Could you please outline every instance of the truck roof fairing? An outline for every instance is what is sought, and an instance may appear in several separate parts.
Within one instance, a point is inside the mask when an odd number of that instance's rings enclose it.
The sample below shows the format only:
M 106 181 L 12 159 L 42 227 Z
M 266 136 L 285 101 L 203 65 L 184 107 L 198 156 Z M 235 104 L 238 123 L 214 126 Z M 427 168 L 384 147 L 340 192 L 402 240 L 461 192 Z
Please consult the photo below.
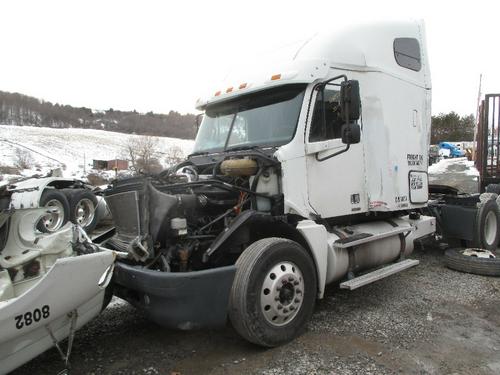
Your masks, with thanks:
M 274 87 L 292 84 L 306 84 L 326 78 L 329 70 L 329 64 L 327 60 L 315 59 L 308 59 L 306 60 L 294 60 L 279 64 L 273 65 L 261 70 L 259 70 L 257 74 L 253 74 L 253 79 L 241 80 L 238 84 L 238 80 L 234 79 L 235 85 L 230 85 L 223 90 L 218 91 L 211 97 L 204 99 L 199 99 L 196 103 L 197 110 L 205 110 L 208 105 L 225 101 L 235 97 L 252 93 L 268 89 Z
M 310 83 L 327 78 L 331 68 L 343 70 L 349 70 L 384 73 L 401 79 L 427 89 L 431 88 L 431 82 L 426 49 L 424 21 L 404 21 L 378 22 L 350 26 L 330 31 L 318 33 L 303 43 L 297 44 L 282 53 L 278 59 L 265 57 L 244 70 L 230 75 L 212 96 L 197 100 L 196 105 L 197 110 L 205 110 L 208 105 L 221 102 L 241 95 L 259 91 L 282 85 L 297 83 Z M 414 38 L 418 40 L 421 48 L 422 66 L 418 71 L 409 70 L 398 65 L 394 55 L 394 42 L 395 38 Z

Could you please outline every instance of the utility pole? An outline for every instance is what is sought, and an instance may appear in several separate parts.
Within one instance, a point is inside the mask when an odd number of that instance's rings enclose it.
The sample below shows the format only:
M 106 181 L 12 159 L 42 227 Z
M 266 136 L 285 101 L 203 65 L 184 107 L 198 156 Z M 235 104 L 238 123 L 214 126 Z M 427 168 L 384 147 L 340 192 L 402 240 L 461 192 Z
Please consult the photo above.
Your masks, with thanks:
M 472 160 L 476 160 L 477 137 L 477 136 L 479 121 L 480 104 L 481 96 L 482 77 L 482 73 L 481 72 L 479 79 L 479 83 L 477 101 L 476 116 L 475 120 L 474 133 L 474 140 L 473 145 Z
M 477 103 L 476 120 L 476 124 L 478 124 L 479 118 L 479 111 L 481 95 L 482 78 L 482 74 L 481 72 L 479 79 L 479 85 L 478 92 Z

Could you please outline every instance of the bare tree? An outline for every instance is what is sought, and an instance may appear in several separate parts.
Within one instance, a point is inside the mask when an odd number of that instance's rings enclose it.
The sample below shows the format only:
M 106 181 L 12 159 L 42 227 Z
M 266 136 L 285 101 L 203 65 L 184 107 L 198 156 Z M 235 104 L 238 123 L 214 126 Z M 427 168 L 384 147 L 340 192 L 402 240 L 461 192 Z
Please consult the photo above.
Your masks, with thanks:
M 16 150 L 14 163 L 17 168 L 22 169 L 30 169 L 34 162 L 29 151 L 19 148 L 16 149 Z
M 131 137 L 126 145 L 126 153 L 131 165 L 131 168 L 134 173 L 144 173 L 148 174 L 160 172 L 163 168 L 159 161 L 159 153 L 158 149 L 159 145 L 158 139 L 150 136 L 142 136 L 140 137 Z
M 170 167 L 182 161 L 185 157 L 183 150 L 179 146 L 175 145 L 174 145 L 169 148 L 165 154 L 166 154 L 165 159 L 164 159 L 167 166 Z
M 11 93 L 0 91 L 0 124 L 40 126 L 62 128 L 66 127 L 75 128 L 90 128 L 121 132 L 129 134 L 137 134 L 153 136 L 164 136 L 193 139 L 196 133 L 195 120 L 195 115 L 191 114 L 182 115 L 172 110 L 167 114 L 157 114 L 150 112 L 143 114 L 136 111 L 121 111 L 111 108 L 105 111 L 94 111 L 89 108 L 57 104 L 52 103 L 16 93 Z

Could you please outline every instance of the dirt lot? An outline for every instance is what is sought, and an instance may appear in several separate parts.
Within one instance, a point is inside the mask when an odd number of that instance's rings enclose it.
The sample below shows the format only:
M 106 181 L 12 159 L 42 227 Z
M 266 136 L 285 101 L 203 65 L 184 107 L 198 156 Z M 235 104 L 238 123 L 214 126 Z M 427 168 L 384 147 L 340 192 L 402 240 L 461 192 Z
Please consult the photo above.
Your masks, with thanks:
M 413 257 L 421 261 L 420 266 L 352 292 L 341 290 L 335 285 L 328 287 L 325 299 L 317 303 L 314 315 L 305 334 L 290 344 L 274 349 L 261 349 L 243 341 L 230 326 L 218 331 L 183 332 L 166 330 L 148 321 L 139 312 L 116 298 L 104 313 L 77 333 L 72 357 L 73 369 L 72 374 L 244 374 L 425 374 L 500 374 L 500 279 L 460 273 L 445 268 L 443 264 L 443 251 L 434 244 L 417 247 Z M 57 351 L 53 349 L 15 371 L 15 374 L 56 374 L 62 367 Z M 470 191 L 475 186 L 473 178 L 462 173 L 457 175 L 450 172 L 449 177 L 459 184 L 467 183 Z
M 260 349 L 241 340 L 231 327 L 216 331 L 183 332 L 166 330 L 148 321 L 138 312 L 120 300 L 115 300 L 101 316 L 77 333 L 72 358 L 73 374 L 170 374 L 175 371 L 181 374 L 378 374 L 393 373 L 418 374 L 500 374 L 500 279 L 459 273 L 444 268 L 441 250 L 427 246 L 416 251 L 415 257 L 422 262 L 418 267 L 352 292 L 341 290 L 334 286 L 328 287 L 326 298 L 318 303 L 307 331 L 302 337 L 283 347 L 268 350 Z M 51 350 L 16 371 L 15 374 L 56 374 L 62 367 L 56 350 Z

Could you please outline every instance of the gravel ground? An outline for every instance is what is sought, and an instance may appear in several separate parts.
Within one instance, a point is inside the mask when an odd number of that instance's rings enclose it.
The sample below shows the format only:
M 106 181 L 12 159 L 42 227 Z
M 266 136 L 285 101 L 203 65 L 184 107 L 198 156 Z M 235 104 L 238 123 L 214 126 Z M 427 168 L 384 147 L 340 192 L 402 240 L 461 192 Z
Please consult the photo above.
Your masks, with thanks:
M 443 267 L 443 251 L 434 243 L 428 243 L 417 247 L 412 257 L 420 260 L 419 266 L 351 292 L 339 289 L 337 285 L 328 285 L 325 298 L 317 303 L 314 314 L 305 333 L 293 342 L 278 348 L 262 349 L 246 342 L 229 326 L 222 330 L 185 332 L 166 330 L 150 322 L 125 302 L 115 299 L 101 315 L 78 332 L 75 340 L 72 358 L 73 374 L 165 374 L 169 375 L 212 374 L 260 374 L 264 375 L 301 374 L 500 374 L 500 279 L 456 272 Z M 52 349 L 17 370 L 15 374 L 54 374 L 63 368 L 56 349 Z M 437 183 L 450 182 L 464 191 L 474 192 L 478 184 L 460 165 L 449 168 L 443 176 L 430 176 Z
M 115 299 L 99 317 L 79 331 L 76 337 L 72 358 L 73 374 L 259 374 L 267 375 L 304 374 L 500 374 L 500 279 L 460 273 L 445 268 L 443 264 L 443 251 L 429 244 L 416 250 L 413 257 L 422 261 L 418 267 L 351 292 L 328 286 L 325 299 L 317 303 L 314 315 L 305 334 L 290 344 L 267 350 L 256 347 L 239 338 L 231 327 L 216 331 L 183 332 L 166 330 L 150 322 L 125 302 Z M 57 353 L 52 349 L 17 370 L 15 374 L 54 374 L 63 368 Z

